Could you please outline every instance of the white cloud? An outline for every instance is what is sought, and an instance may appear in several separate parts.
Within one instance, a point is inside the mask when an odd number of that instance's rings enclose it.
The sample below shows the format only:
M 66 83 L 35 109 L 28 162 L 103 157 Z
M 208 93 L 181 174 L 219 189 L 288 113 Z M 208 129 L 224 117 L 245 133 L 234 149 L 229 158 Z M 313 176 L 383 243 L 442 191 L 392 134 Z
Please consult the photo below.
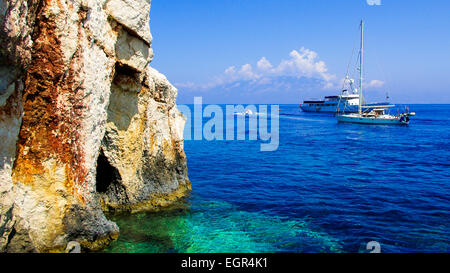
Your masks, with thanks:
M 375 5 L 380 6 L 381 4 L 381 0 L 366 0 L 368 5 L 372 6 Z
M 310 78 L 317 78 L 325 81 L 325 86 L 334 85 L 333 81 L 337 78 L 335 75 L 329 74 L 325 62 L 318 60 L 318 53 L 303 47 L 299 50 L 294 50 L 289 54 L 289 58 L 281 61 L 277 66 L 273 66 L 269 60 L 265 57 L 262 57 L 256 64 L 256 69 L 250 64 L 244 64 L 239 69 L 235 66 L 231 66 L 226 69 L 223 74 L 215 78 L 214 82 L 201 86 L 204 88 L 209 88 L 224 84 L 232 83 L 238 81 L 251 81 L 257 84 L 266 84 L 272 81 L 273 78 L 287 76 L 301 78 L 301 77 Z
M 251 80 L 256 79 L 260 77 L 261 76 L 254 72 L 252 67 L 250 64 L 246 64 L 244 65 L 243 65 L 236 76 L 241 80 Z
M 318 54 L 311 50 L 302 47 L 299 51 L 295 50 L 291 51 L 290 55 L 290 59 L 282 61 L 273 71 L 276 75 L 283 76 L 305 77 L 308 78 L 318 78 L 324 80 L 328 82 L 335 79 L 335 75 L 328 74 L 326 64 L 322 61 L 317 60 L 318 58 Z
M 366 84 L 367 89 L 368 88 L 379 88 L 383 86 L 384 86 L 385 82 L 384 82 L 380 80 L 373 80 Z
M 322 88 L 326 90 L 336 89 L 336 84 L 331 82 L 327 82 L 329 83 L 326 83 L 324 87 Z
M 265 78 L 261 78 L 259 81 L 258 80 L 256 84 L 261 85 L 265 85 L 272 84 L 272 79 L 268 77 L 263 77 Z
M 264 57 L 262 57 L 257 63 L 257 68 L 262 71 L 268 71 L 273 68 L 273 65 Z
M 242 81 L 247 81 L 254 85 L 274 85 L 278 83 L 280 77 L 288 77 L 313 79 L 317 79 L 321 82 L 319 88 L 325 90 L 340 89 L 343 84 L 343 79 L 337 79 L 336 75 L 329 73 L 325 62 L 319 59 L 319 55 L 314 51 L 303 47 L 298 50 L 292 50 L 287 58 L 281 61 L 278 65 L 274 66 L 265 56 L 256 62 L 255 68 L 250 64 L 245 64 L 240 67 L 232 66 L 228 67 L 221 75 L 215 77 L 209 83 L 197 85 L 190 82 L 186 83 L 176 84 L 177 87 L 185 87 L 190 89 L 207 90 L 223 85 L 233 85 Z M 377 80 L 373 80 L 366 84 L 367 88 L 375 88 L 383 86 L 384 82 Z

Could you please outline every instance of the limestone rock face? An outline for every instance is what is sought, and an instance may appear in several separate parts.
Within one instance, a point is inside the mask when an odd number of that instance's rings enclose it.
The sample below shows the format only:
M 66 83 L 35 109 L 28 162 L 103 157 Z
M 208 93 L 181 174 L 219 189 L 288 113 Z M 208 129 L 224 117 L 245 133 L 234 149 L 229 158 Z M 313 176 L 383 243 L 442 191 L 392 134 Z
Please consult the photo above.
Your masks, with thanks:
M 142 84 L 138 84 L 127 75 L 117 75 L 113 82 L 107 121 L 105 137 L 101 148 L 104 168 L 111 170 L 101 173 L 114 173 L 113 177 L 103 177 L 97 181 L 104 181 L 102 190 L 103 204 L 106 209 L 137 211 L 164 206 L 184 195 L 191 188 L 187 177 L 186 158 L 183 151 L 183 140 L 182 135 L 185 119 L 176 108 L 175 101 L 176 89 L 157 71 L 149 67 L 146 71 L 146 79 Z
M 130 32 L 141 38 L 145 42 L 149 45 L 151 44 L 152 38 L 150 31 L 149 24 L 149 17 L 146 11 L 150 11 L 150 0 L 109 0 L 106 4 L 106 9 L 109 15 L 113 17 L 116 21 L 123 25 L 130 30 Z
M 99 250 L 118 237 L 118 226 L 104 217 L 102 209 L 125 210 L 133 211 L 154 209 L 167 205 L 186 194 L 190 190 L 182 137 L 184 118 L 177 109 L 175 103 L 177 91 L 165 77 L 149 66 L 152 56 L 149 18 L 150 0 L 42 0 L 36 1 L 0 0 L 0 41 L 3 45 L 0 52 L 0 174 L 0 252 L 63 252 L 71 241 L 78 242 L 84 250 Z

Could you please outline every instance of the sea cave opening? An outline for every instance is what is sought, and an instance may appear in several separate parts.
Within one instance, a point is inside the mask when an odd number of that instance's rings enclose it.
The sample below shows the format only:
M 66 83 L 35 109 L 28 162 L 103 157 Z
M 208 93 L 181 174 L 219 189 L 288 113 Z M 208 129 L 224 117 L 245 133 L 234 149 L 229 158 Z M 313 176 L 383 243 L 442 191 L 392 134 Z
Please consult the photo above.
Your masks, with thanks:
M 96 182 L 96 191 L 100 193 L 106 193 L 111 185 L 121 180 L 121 177 L 119 172 L 115 167 L 111 165 L 104 153 L 102 148 L 100 151 L 97 161 Z

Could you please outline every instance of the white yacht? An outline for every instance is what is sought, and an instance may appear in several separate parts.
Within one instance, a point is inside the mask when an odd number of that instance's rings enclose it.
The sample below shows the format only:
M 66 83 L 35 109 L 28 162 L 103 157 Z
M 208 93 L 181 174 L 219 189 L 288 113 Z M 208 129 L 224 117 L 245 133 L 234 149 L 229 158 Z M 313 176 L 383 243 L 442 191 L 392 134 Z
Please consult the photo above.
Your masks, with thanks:
M 337 115 L 337 120 L 340 122 L 356 123 L 367 124 L 402 125 L 408 125 L 410 120 L 410 116 L 414 116 L 415 114 L 414 112 L 410 113 L 411 112 L 402 113 L 394 116 L 394 115 L 387 114 L 388 108 L 383 108 L 383 106 L 379 108 L 377 107 L 371 109 L 370 111 L 366 111 L 361 113 L 354 113 L 339 115 Z
M 363 105 L 363 56 L 363 47 L 364 27 L 364 23 L 365 22 L 361 21 L 361 47 L 359 57 L 360 64 L 358 69 L 360 73 L 360 79 L 358 97 L 359 102 L 358 109 L 357 113 L 352 113 L 346 114 L 344 109 L 342 113 L 338 110 L 337 118 L 338 122 L 358 123 L 365 124 L 375 124 L 398 125 L 405 125 L 409 124 L 410 116 L 414 116 L 416 113 L 410 113 L 408 108 L 407 112 L 396 115 L 391 115 L 387 113 L 388 109 L 388 106 L 379 105 L 377 106 L 367 106 Z

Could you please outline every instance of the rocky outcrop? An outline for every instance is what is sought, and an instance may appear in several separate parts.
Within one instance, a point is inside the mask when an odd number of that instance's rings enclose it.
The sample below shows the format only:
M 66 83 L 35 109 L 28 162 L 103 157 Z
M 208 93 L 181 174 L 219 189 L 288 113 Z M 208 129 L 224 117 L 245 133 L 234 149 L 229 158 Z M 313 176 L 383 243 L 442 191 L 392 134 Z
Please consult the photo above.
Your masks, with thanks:
M 148 67 L 146 73 L 146 79 L 139 85 L 135 79 L 140 74 L 117 74 L 112 84 L 106 131 L 101 148 L 100 160 L 103 171 L 98 173 L 97 185 L 103 188 L 97 190 L 102 193 L 102 203 L 105 209 L 137 211 L 150 208 L 157 208 L 168 204 L 187 193 L 190 186 L 187 176 L 186 160 L 183 150 L 183 138 L 184 118 L 177 109 L 175 103 L 176 89 L 168 83 L 165 77 L 152 68 Z M 103 177 L 102 174 L 114 174 L 110 176 Z
M 84 250 L 99 250 L 118 237 L 119 231 L 116 224 L 106 219 L 102 209 L 136 211 L 156 209 L 167 205 L 186 194 L 190 190 L 183 144 L 184 117 L 178 112 L 175 102 L 177 91 L 165 77 L 148 66 L 153 56 L 149 23 L 150 0 L 44 0 L 36 1 L 0 0 L 1 43 L 0 74 L 0 177 L 0 252 L 63 252 L 71 241 L 78 242 Z

